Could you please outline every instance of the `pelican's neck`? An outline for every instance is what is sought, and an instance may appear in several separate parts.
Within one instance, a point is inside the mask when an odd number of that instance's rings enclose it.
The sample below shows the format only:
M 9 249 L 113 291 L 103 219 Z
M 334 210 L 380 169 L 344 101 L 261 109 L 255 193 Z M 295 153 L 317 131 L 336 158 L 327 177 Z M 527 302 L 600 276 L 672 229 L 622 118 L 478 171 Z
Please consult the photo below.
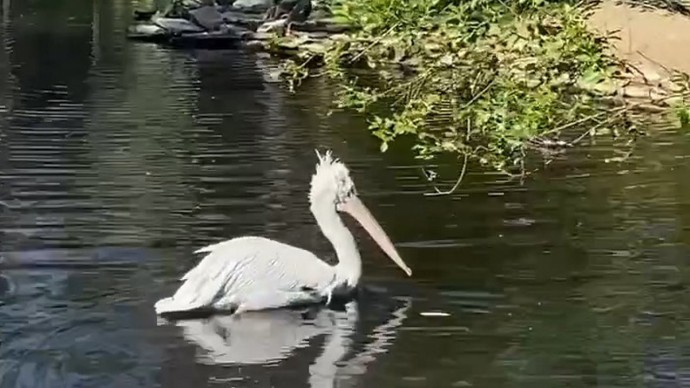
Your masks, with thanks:
M 361 275 L 362 269 L 361 257 L 353 236 L 343 222 L 332 204 L 328 204 L 312 203 L 310 208 L 322 232 L 334 247 L 339 262 L 335 267 L 336 275 L 341 281 L 345 281 L 352 287 L 356 286 Z

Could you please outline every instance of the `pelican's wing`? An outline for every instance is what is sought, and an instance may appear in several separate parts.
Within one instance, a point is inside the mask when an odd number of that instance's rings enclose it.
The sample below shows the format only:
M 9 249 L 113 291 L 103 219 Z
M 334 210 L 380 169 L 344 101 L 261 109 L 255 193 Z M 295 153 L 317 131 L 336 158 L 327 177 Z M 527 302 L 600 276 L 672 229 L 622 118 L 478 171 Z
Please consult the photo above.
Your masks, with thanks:
M 308 251 L 272 240 L 259 237 L 240 237 L 204 247 L 196 252 L 208 254 L 197 265 L 182 277 L 183 283 L 172 298 L 167 298 L 156 303 L 156 312 L 184 311 L 204 307 L 209 307 L 222 300 L 224 304 L 229 304 L 255 294 L 268 291 L 282 293 L 313 291 L 320 291 L 332 281 L 334 274 L 333 268 Z

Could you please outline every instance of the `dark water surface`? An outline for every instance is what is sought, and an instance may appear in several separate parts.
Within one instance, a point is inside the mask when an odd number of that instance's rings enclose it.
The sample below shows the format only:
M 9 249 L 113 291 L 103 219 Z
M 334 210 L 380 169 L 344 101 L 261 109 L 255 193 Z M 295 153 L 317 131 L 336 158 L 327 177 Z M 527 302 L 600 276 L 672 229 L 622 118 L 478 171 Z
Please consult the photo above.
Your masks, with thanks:
M 124 0 L 2 0 L 0 71 L 0 341 L 0 387 L 412 387 L 667 387 L 690 386 L 690 249 L 690 199 L 689 137 L 663 130 L 640 145 L 634 160 L 622 166 L 597 162 L 606 147 L 584 148 L 522 185 L 491 174 L 471 173 L 459 193 L 448 197 L 424 197 L 429 188 L 411 155 L 396 149 L 382 156 L 358 117 L 343 115 L 327 116 L 330 88 L 315 81 L 299 96 L 290 96 L 274 83 L 262 60 L 242 52 L 172 52 L 122 39 L 132 7 Z M 177 278 L 197 262 L 190 252 L 203 245 L 241 234 L 260 234 L 333 256 L 308 210 L 306 193 L 315 162 L 315 147 L 330 147 L 348 164 L 364 200 L 391 235 L 415 274 L 408 280 L 356 229 L 364 255 L 367 296 L 344 311 L 277 312 L 166 324 L 157 320 L 152 303 L 175 290 Z M 449 313 L 447 317 L 421 315 L 429 311 Z

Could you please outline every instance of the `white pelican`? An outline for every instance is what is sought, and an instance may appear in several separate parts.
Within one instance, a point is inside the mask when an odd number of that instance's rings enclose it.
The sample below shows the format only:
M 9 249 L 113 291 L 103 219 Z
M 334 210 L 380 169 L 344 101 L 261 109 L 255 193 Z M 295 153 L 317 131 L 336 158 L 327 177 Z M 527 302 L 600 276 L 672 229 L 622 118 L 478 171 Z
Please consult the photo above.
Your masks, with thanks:
M 227 311 L 236 314 L 246 311 L 254 311 L 325 302 L 329 304 L 333 297 L 348 297 L 358 284 L 362 271 L 361 257 L 353 236 L 343 223 L 337 212 L 346 212 L 355 218 L 390 258 L 410 277 L 412 272 L 401 258 L 386 234 L 359 198 L 346 166 L 327 151 L 323 156 L 316 151 L 319 160 L 312 178 L 309 196 L 311 211 L 323 233 L 333 246 L 339 262 L 334 267 L 321 260 L 309 251 L 266 238 L 250 236 L 235 238 L 201 248 L 195 252 L 208 254 L 181 278 L 183 283 L 172 297 L 162 299 L 155 303 L 156 314 L 182 313 L 200 310 Z

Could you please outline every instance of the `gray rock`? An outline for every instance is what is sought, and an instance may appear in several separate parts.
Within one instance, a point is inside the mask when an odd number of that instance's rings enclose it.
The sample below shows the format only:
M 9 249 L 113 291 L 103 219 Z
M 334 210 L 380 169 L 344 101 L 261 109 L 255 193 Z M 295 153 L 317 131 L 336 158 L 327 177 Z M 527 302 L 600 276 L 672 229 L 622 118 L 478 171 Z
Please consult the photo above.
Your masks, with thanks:
M 191 17 L 193 22 L 204 28 L 209 31 L 214 31 L 219 29 L 224 22 L 222 15 L 215 6 L 210 6 L 206 5 L 196 9 L 189 11 Z
M 172 33 L 185 33 L 204 32 L 203 28 L 191 22 L 184 19 L 172 18 L 156 18 L 152 20 L 154 24 Z
M 274 32 L 283 35 L 285 32 L 287 21 L 287 19 L 279 19 L 272 21 L 268 21 L 264 23 L 257 29 L 257 33 L 267 33 Z
M 151 24 L 138 24 L 129 27 L 128 31 L 130 34 L 143 35 L 151 36 L 155 35 L 164 34 L 165 30 L 157 25 Z
M 341 24 L 334 20 L 326 18 L 326 19 L 309 20 L 301 23 L 293 23 L 292 29 L 296 31 L 311 32 L 323 32 L 331 34 L 342 33 L 348 31 L 352 29 L 350 25 Z
M 263 12 L 273 5 L 272 0 L 236 0 L 233 4 L 233 8 L 248 12 Z
M 252 30 L 256 30 L 263 22 L 263 20 L 259 14 L 255 14 L 232 11 L 227 11 L 221 14 L 225 22 L 232 25 L 239 26 Z
M 252 40 L 245 42 L 245 47 L 249 49 L 256 50 L 262 50 L 264 47 L 264 43 L 260 41 Z
M 274 34 L 270 33 L 262 32 L 258 32 L 258 31 L 250 38 L 253 40 L 264 41 L 272 39 L 274 36 Z

